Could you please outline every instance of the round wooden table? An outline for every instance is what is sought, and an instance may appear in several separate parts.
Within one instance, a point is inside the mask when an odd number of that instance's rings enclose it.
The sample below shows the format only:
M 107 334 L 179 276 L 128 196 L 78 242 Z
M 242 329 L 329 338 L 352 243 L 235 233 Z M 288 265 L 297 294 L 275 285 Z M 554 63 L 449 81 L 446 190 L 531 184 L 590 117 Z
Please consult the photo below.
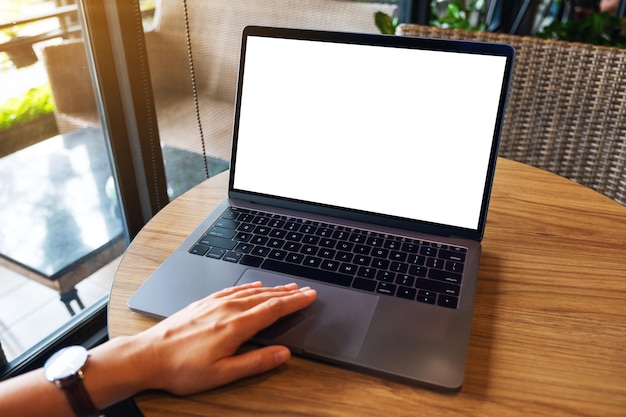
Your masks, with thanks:
M 447 394 L 395 382 L 300 358 L 294 358 L 278 370 L 215 390 L 187 397 L 176 397 L 159 391 L 139 395 L 134 399 L 146 417 L 167 416 L 269 415 L 328 416 L 427 416 L 501 416 L 516 415 L 545 416 L 626 416 L 626 207 L 585 187 L 553 174 L 519 163 L 499 158 L 484 240 L 464 387 L 457 393 Z M 112 288 L 109 307 L 109 331 L 111 337 L 134 334 L 153 324 L 154 320 L 128 310 L 126 300 L 226 195 L 228 177 L 226 173 L 205 181 L 170 204 L 149 222 L 129 247 L 121 263 Z

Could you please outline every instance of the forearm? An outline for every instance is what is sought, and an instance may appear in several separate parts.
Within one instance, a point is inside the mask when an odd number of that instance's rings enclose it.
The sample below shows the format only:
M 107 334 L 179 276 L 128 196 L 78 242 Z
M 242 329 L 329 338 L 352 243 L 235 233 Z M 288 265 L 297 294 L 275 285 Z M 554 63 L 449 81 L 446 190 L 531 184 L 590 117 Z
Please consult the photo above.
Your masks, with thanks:
M 113 340 L 90 351 L 90 357 L 84 369 L 84 384 L 96 408 L 103 409 L 112 404 L 148 388 L 148 378 L 139 371 L 137 358 L 141 355 L 141 347 L 136 339 L 131 342 L 131 338 L 120 338 Z M 53 383 L 48 381 L 45 377 L 42 368 L 8 380 L 0 384 L 0 416 L 40 416 L 45 415 L 49 417 L 74 415 L 64 393 Z
M 290 358 L 290 352 L 285 346 L 270 346 L 237 355 L 238 348 L 260 330 L 272 324 L 279 318 L 306 307 L 314 301 L 317 292 L 307 287 L 300 289 L 294 284 L 263 289 L 258 282 L 224 290 L 196 302 L 145 331 L 134 336 L 115 338 L 91 350 L 89 358 L 83 368 L 83 383 L 95 407 L 101 409 L 146 389 L 163 389 L 179 396 L 210 389 L 275 368 Z M 63 391 L 45 379 L 43 370 L 37 370 L 0 384 L 0 416 L 74 416 Z

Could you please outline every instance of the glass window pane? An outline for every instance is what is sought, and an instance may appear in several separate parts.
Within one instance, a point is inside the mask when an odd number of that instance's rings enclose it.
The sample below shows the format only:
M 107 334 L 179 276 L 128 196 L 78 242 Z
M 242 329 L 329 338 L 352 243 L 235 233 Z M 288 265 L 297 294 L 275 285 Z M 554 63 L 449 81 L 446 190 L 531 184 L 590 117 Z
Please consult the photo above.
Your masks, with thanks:
M 164 0 L 156 2 L 156 12 L 152 29 L 145 34 L 160 135 L 163 151 L 170 199 L 210 176 L 227 169 L 230 158 L 233 114 L 241 30 L 249 24 L 363 32 L 377 32 L 373 14 L 380 10 L 394 16 L 397 1 L 383 2 L 333 0 L 303 1 L 281 0 L 210 0 L 177 2 Z
M 125 248 L 120 210 L 107 149 L 107 139 L 101 127 L 75 3 L 69 0 L 2 0 L 0 8 L 0 94 L 0 342 L 8 360 L 13 360 L 57 330 L 85 308 L 107 297 L 119 258 Z

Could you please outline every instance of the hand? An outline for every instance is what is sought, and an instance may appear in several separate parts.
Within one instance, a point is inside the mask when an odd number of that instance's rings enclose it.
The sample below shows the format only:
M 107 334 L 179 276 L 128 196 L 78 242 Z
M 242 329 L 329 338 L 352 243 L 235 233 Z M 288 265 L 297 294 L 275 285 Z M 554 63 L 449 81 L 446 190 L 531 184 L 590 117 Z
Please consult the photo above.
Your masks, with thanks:
M 240 346 L 260 331 L 280 318 L 310 305 L 316 299 L 316 292 L 307 287 L 300 289 L 294 284 L 272 288 L 263 288 L 261 282 L 223 290 L 198 301 L 136 336 L 146 348 L 145 355 L 141 356 L 143 366 L 148 370 L 145 374 L 151 378 L 153 388 L 164 389 L 174 394 L 185 395 L 227 384 L 241 378 L 264 372 L 279 366 L 290 358 L 290 351 L 285 346 L 268 346 L 245 353 L 235 355 Z

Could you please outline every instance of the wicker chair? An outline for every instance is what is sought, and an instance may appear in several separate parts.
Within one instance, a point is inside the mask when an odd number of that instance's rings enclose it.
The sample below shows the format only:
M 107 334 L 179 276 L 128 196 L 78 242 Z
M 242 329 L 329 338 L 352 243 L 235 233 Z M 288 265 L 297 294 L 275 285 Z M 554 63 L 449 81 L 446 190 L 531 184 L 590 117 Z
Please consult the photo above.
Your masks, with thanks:
M 276 0 L 187 0 L 190 36 L 192 40 L 200 115 L 207 140 L 205 150 L 208 155 L 228 160 L 230 156 L 234 102 L 241 32 L 244 26 L 250 24 L 364 32 L 377 32 L 373 15 L 378 10 L 393 15 L 396 5 L 335 0 L 310 0 L 306 1 Z M 192 88 L 186 41 L 185 19 L 181 2 L 176 0 L 156 0 L 154 29 L 146 32 L 146 44 L 155 99 L 160 138 L 164 143 L 202 154 Z M 47 47 L 41 52 L 49 76 L 56 105 L 55 117 L 61 133 L 99 124 L 99 119 L 83 43 L 72 41 Z
M 500 156 L 526 163 L 561 175 L 598 191 L 626 206 L 626 49 L 621 49 L 503 34 L 445 29 L 408 24 L 399 26 L 398 35 L 508 43 L 516 49 L 516 59 L 501 141 Z

